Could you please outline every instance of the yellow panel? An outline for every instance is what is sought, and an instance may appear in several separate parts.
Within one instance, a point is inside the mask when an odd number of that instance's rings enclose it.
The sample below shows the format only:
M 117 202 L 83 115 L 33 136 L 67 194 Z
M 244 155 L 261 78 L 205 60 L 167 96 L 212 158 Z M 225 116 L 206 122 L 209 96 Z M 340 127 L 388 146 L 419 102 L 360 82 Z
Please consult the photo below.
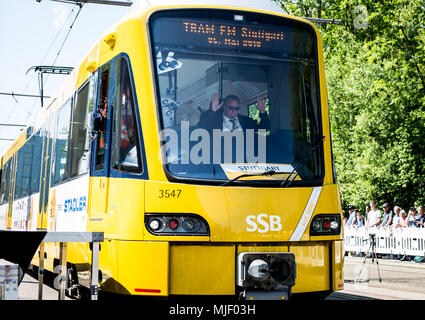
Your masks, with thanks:
M 224 242 L 230 241 L 245 242 L 262 241 L 266 242 L 277 241 L 288 241 L 293 233 L 302 215 L 313 188 L 252 188 L 236 187 L 218 188 L 214 186 L 200 186 L 171 183 L 164 183 L 147 181 L 145 212 L 158 213 L 192 213 L 201 215 L 209 224 L 211 235 L 211 241 Z M 323 187 L 312 217 L 317 214 L 342 214 L 336 184 Z M 309 226 L 306 226 L 302 241 L 341 239 L 342 235 L 315 237 L 309 237 Z M 174 190 L 178 191 L 179 196 L 169 197 L 162 196 L 166 190 L 170 192 Z M 151 235 L 145 230 L 145 240 L 156 240 L 159 238 Z M 280 219 L 278 224 L 272 229 L 272 219 Z M 174 241 L 167 236 L 166 240 Z
M 168 282 L 169 260 L 169 246 L 168 242 L 151 242 L 129 241 L 117 241 L 117 258 L 118 276 L 116 280 L 129 294 L 142 295 L 156 295 L 163 296 L 168 295 Z
M 336 241 L 332 243 L 333 247 L 333 266 L 332 268 L 334 277 L 333 280 L 333 289 L 334 291 L 339 290 L 343 290 L 344 288 L 344 275 L 343 271 L 344 257 L 343 241 Z
M 197 186 L 180 184 L 164 183 L 149 181 L 146 190 L 146 206 L 145 211 L 156 213 L 165 212 L 193 213 L 201 215 L 208 222 L 211 232 L 211 241 L 288 241 L 299 220 L 309 198 L 313 188 L 252 188 L 236 187 L 218 188 L 214 186 Z M 160 190 L 173 190 L 176 189 L 181 190 L 180 197 L 160 198 Z M 248 216 L 251 216 L 252 220 L 256 219 L 257 230 L 249 232 L 250 226 L 247 221 Z M 272 216 L 276 216 L 280 219 L 278 228 L 271 229 Z M 145 239 L 154 239 L 156 238 L 145 233 Z M 260 213 L 263 217 L 260 222 L 259 218 Z
M 145 181 L 138 179 L 106 178 L 105 177 L 90 177 L 89 210 L 89 216 L 88 231 L 94 231 L 105 230 L 105 238 L 109 238 L 125 240 L 142 240 L 144 227 L 144 195 Z
M 183 245 L 171 245 L 170 250 L 170 294 L 186 294 L 190 295 L 194 294 L 209 295 L 231 295 L 235 294 L 235 247 L 230 245 L 226 246 L 196 245 L 189 246 Z
M 297 268 L 297 273 L 295 285 L 293 288 L 293 293 L 324 291 L 330 290 L 330 282 L 329 273 L 330 269 L 329 262 L 329 248 L 330 244 L 309 242 L 304 244 L 292 245 L 290 247 L 290 252 L 294 253 L 296 257 L 295 259 Z

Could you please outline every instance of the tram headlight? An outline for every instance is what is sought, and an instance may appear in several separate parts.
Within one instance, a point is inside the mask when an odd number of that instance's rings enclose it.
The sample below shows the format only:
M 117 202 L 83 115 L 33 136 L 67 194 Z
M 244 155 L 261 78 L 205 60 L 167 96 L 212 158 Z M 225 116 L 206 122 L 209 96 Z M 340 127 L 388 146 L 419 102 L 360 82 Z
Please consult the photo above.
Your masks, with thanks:
M 208 224 L 201 216 L 194 214 L 175 214 L 145 213 L 145 224 L 146 228 L 151 234 L 159 236 L 172 235 L 190 235 L 209 236 L 209 228 Z
M 151 220 L 150 219 L 149 226 L 152 230 L 157 231 L 161 229 L 164 223 L 159 219 L 155 218 Z
M 184 218 L 183 222 L 182 223 L 182 227 L 185 231 L 190 232 L 196 232 L 198 229 L 200 225 L 199 221 L 195 219 L 189 218 Z
M 328 214 L 321 214 L 315 216 L 312 221 L 310 227 L 310 235 L 314 236 L 327 235 L 339 235 L 341 230 L 341 222 L 340 215 L 336 214 L 332 215 L 332 214 L 326 215 Z
M 312 227 L 315 232 L 319 232 L 321 228 L 321 225 L 319 221 L 318 220 L 314 220 L 312 223 Z

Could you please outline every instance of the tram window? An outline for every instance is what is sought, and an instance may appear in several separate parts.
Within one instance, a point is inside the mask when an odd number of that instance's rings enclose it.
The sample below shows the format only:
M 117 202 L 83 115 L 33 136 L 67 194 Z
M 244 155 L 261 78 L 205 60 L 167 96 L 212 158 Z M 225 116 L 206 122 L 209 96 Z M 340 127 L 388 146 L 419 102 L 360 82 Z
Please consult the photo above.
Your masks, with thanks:
M 57 117 L 55 138 L 54 151 L 54 184 L 58 183 L 67 179 L 68 165 L 68 158 L 70 122 L 72 99 L 69 99 L 66 103 L 58 112 Z
M 93 81 L 92 79 L 78 92 L 72 125 L 72 144 L 71 148 L 72 152 L 71 159 L 71 178 L 88 172 L 88 160 L 89 141 L 90 143 L 89 133 L 87 129 L 89 121 L 89 107 L 93 102 Z
M 15 200 L 25 196 L 28 196 L 30 191 L 31 166 L 32 160 L 32 150 L 30 140 L 25 145 L 24 144 L 18 152 L 17 166 L 15 188 Z
M 105 150 L 105 144 L 107 123 L 106 119 L 107 115 L 108 97 L 109 70 L 109 68 L 101 73 L 101 81 L 98 104 L 98 112 L 100 128 L 95 128 L 99 130 L 98 131 L 96 142 L 95 169 L 96 170 L 103 170 L 104 166 L 106 148 Z
M 17 166 L 16 170 L 15 185 L 14 199 L 19 199 L 21 195 L 22 191 L 22 170 L 22 153 L 18 151 L 17 156 L 16 164 Z
M 119 61 L 118 77 L 119 81 L 116 97 L 116 107 L 114 110 L 114 118 L 112 136 L 112 165 L 114 169 L 131 172 L 140 173 L 141 171 L 140 147 L 138 142 L 137 125 L 134 98 L 127 59 L 122 57 Z
M 30 194 L 35 193 L 39 191 L 40 177 L 40 171 L 42 159 L 42 139 L 41 132 L 40 129 L 37 133 L 30 138 L 31 144 L 30 144 L 32 148 L 33 159 L 31 167 L 30 188 Z
M 8 202 L 9 187 L 10 181 L 10 160 L 8 160 L 4 166 L 2 172 L 1 182 L 0 197 L 0 204 L 3 204 Z

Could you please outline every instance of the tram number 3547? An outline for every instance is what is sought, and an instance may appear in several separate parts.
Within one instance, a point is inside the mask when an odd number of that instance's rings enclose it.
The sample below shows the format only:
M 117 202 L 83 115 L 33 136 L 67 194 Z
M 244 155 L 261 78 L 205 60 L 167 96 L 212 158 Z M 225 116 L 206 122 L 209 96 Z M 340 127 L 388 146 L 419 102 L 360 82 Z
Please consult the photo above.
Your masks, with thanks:
M 162 190 L 164 189 L 160 189 L 159 192 L 158 197 L 161 198 L 179 198 L 182 190 L 178 189 L 168 190 L 169 189 Z

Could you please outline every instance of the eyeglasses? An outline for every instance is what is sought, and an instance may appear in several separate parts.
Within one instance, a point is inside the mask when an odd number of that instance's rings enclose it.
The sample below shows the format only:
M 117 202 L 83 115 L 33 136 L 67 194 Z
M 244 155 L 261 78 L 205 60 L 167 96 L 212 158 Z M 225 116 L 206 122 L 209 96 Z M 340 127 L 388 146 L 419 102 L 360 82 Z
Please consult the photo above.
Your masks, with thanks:
M 232 110 L 237 110 L 237 112 L 240 108 L 240 106 L 230 106 L 226 104 L 226 106 L 228 109 L 234 111 Z

